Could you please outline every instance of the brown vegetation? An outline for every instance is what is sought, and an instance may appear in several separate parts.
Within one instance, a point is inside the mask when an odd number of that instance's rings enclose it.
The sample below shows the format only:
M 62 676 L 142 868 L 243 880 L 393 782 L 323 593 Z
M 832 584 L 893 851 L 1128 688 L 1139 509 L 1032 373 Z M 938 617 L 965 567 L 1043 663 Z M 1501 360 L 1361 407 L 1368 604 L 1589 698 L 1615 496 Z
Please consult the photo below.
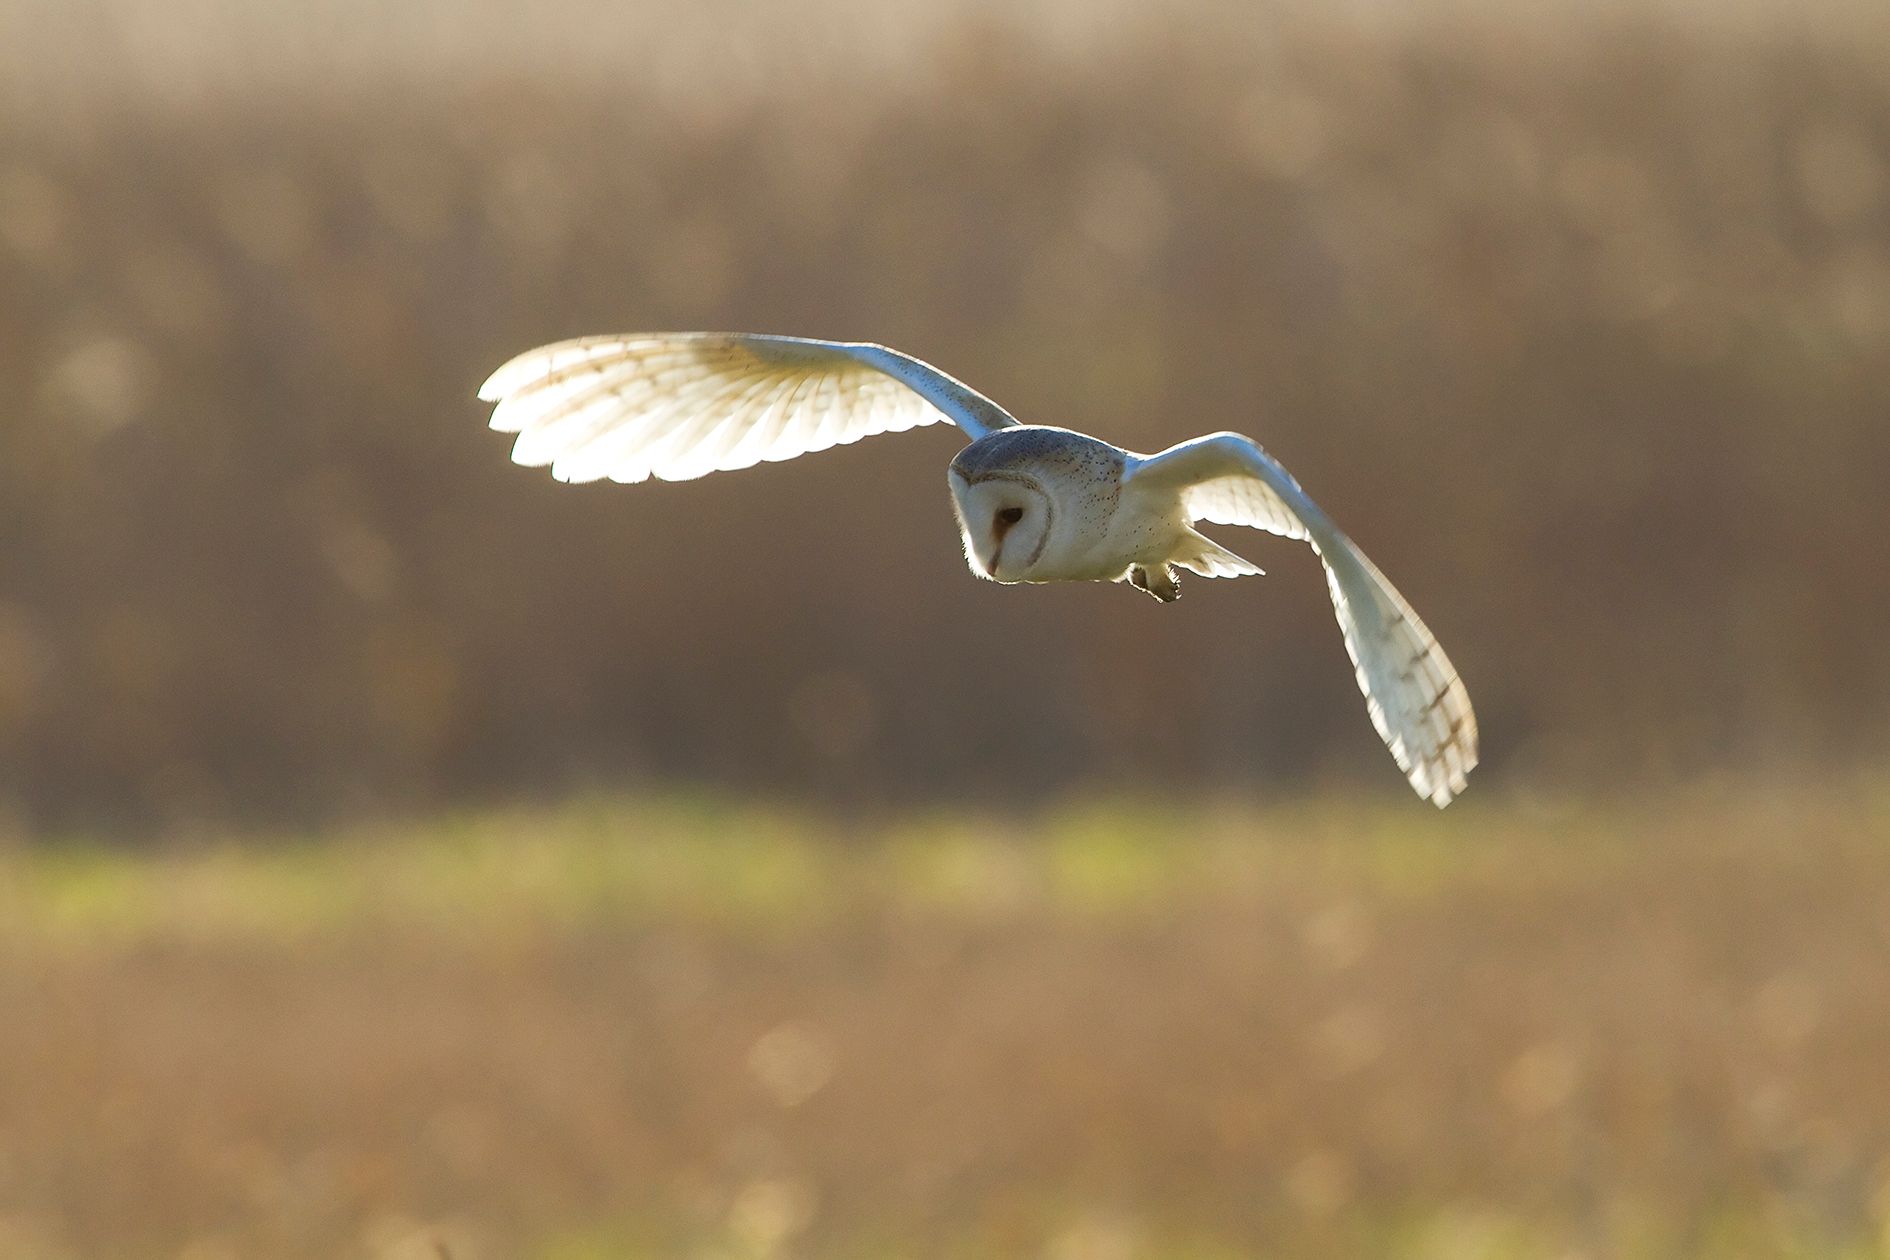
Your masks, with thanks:
M 1093 777 L 1234 783 L 1395 778 L 1365 724 L 1309 561 L 1254 541 L 1267 581 L 1194 586 L 1166 611 L 1108 589 L 997 591 L 963 573 L 941 486 L 950 438 L 926 433 L 688 486 L 574 490 L 510 467 L 470 393 L 487 369 L 520 347 L 584 331 L 724 325 L 882 339 L 937 360 L 1031 419 L 1075 424 L 1145 449 L 1216 426 L 1245 429 L 1272 447 L 1403 587 L 1452 650 L 1484 714 L 1491 775 L 1574 784 L 1849 759 L 1882 749 L 1890 691 L 1881 477 L 1890 463 L 1890 40 L 1816 40 L 1814 26 L 1718 30 L 1615 19 L 1543 32 L 1496 14 L 1432 27 L 1357 27 L 1307 14 L 1237 38 L 1177 25 L 1082 59 L 973 23 L 928 52 L 922 74 L 850 84 L 830 72 L 681 107 L 630 72 L 608 87 L 508 76 L 158 106 L 133 101 L 0 123 L 0 385 L 13 407 L 0 433 L 0 793 L 40 821 L 303 813 L 605 781 L 692 779 L 854 797 L 1037 793 Z

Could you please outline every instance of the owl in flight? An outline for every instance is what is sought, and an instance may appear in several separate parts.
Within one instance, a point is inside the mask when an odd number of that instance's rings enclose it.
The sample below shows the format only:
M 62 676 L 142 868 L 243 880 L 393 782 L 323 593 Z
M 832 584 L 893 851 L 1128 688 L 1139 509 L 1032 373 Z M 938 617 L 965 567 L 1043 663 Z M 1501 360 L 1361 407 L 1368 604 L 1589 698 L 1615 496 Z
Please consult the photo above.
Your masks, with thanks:
M 526 352 L 497 369 L 478 394 L 496 405 L 490 427 L 518 435 L 511 458 L 569 482 L 681 480 L 795 457 L 869 436 L 951 420 L 971 438 L 950 464 L 948 479 L 968 564 L 975 574 L 997 582 L 1124 581 L 1165 603 L 1178 598 L 1178 568 L 1211 578 L 1262 573 L 1260 568 L 1195 530 L 1196 522 L 1246 526 L 1310 543 L 1323 561 L 1339 625 L 1373 724 L 1417 793 L 1441 807 L 1462 791 L 1478 756 L 1476 720 L 1463 684 L 1435 638 L 1390 583 L 1273 458 L 1250 439 L 1228 431 L 1195 438 L 1153 455 L 1138 455 L 1069 429 L 1023 424 L 972 388 L 913 357 L 880 345 L 732 332 L 583 337 Z

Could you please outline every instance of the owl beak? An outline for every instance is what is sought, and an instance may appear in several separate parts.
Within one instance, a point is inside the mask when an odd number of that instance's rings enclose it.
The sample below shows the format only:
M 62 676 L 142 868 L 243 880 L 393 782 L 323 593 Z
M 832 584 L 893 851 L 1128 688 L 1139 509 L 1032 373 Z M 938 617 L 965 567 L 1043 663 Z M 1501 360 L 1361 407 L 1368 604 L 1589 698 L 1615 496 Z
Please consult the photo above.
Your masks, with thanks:
M 1001 559 L 1004 541 L 1012 526 L 1012 522 L 999 518 L 993 524 L 994 546 L 987 569 L 991 576 L 996 577 Z
M 1002 555 L 1004 540 L 1011 527 L 1010 523 L 1000 520 L 994 524 L 994 547 L 986 567 L 989 575 L 993 578 L 997 577 Z

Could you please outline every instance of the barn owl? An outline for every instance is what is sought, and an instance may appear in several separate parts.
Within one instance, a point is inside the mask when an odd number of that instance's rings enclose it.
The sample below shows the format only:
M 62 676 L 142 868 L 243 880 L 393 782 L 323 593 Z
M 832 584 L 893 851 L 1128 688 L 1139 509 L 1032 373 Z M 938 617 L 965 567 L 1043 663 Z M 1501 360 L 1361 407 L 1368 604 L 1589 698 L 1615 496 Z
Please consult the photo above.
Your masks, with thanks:
M 866 437 L 951 420 L 971 439 L 949 465 L 948 482 L 969 568 L 998 583 L 1125 582 L 1165 603 L 1178 598 L 1178 568 L 1211 578 L 1258 574 L 1262 569 L 1196 530 L 1196 522 L 1252 527 L 1309 543 L 1322 559 L 1342 636 L 1373 724 L 1417 793 L 1442 808 L 1461 790 L 1477 760 L 1477 725 L 1465 688 L 1437 641 L 1391 584 L 1274 459 L 1249 438 L 1227 431 L 1185 441 L 1153 455 L 1136 454 L 1067 428 L 1023 424 L 969 386 L 913 357 L 877 344 L 738 333 L 669 333 L 580 338 L 528 351 L 496 370 L 478 394 L 496 405 L 490 427 L 517 435 L 511 458 L 570 482 L 680 480 L 787 459 Z

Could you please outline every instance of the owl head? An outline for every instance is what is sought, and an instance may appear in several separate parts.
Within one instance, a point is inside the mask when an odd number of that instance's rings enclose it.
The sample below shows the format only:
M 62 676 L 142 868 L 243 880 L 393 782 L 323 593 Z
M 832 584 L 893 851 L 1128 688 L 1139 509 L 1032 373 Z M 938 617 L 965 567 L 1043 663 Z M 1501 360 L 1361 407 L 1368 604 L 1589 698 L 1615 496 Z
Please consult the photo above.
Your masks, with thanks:
M 1055 519 L 1052 498 L 1037 477 L 1017 469 L 991 471 L 970 476 L 953 466 L 949 479 L 968 564 L 975 574 L 999 582 L 1026 581 L 1043 553 Z

